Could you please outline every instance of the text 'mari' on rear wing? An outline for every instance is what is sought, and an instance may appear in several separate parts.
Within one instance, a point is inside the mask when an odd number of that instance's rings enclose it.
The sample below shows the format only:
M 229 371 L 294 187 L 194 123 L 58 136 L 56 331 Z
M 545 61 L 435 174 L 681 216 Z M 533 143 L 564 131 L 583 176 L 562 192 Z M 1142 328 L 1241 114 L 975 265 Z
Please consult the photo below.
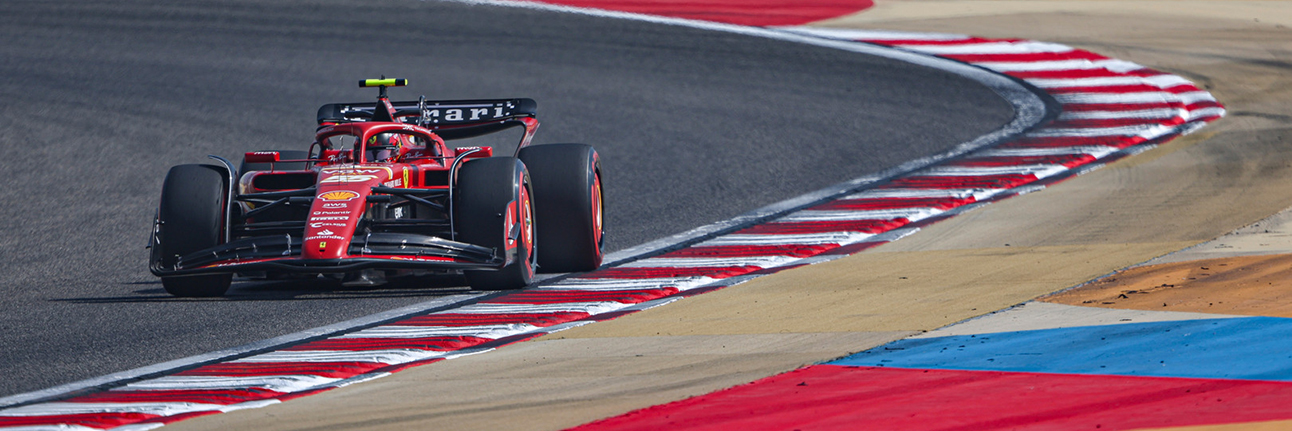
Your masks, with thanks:
M 515 120 L 536 116 L 537 104 L 534 100 L 526 98 L 511 99 L 428 101 L 408 101 L 390 102 L 396 112 L 394 116 L 398 121 L 418 125 L 434 131 L 444 139 L 459 139 L 477 136 L 519 125 Z M 319 125 L 371 121 L 377 103 L 340 103 L 326 104 L 319 108 L 317 119 Z

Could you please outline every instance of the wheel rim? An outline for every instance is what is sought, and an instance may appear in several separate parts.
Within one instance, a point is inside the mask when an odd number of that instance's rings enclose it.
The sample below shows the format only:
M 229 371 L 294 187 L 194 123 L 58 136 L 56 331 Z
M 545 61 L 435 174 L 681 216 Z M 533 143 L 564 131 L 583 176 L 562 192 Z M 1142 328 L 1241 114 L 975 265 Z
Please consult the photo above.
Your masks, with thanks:
M 534 237 L 533 206 L 529 191 L 530 186 L 527 177 L 520 191 L 520 213 L 519 218 L 521 223 L 523 223 L 522 232 L 521 245 L 526 252 L 525 272 L 532 277 L 535 271 L 536 261 L 536 255 L 534 252 Z
M 603 237 L 603 211 L 604 211 L 602 199 L 601 181 L 599 176 L 599 172 L 594 171 L 594 179 L 591 192 L 594 229 L 593 235 L 598 254 L 600 253 Z

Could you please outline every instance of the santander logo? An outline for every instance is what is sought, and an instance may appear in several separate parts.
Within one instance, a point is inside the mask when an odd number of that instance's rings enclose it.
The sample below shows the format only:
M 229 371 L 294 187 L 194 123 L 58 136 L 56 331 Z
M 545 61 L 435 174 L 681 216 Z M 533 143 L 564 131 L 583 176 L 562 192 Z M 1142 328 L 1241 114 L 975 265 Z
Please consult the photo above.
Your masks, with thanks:
M 318 232 L 319 235 L 323 235 L 325 236 L 330 235 L 334 235 L 334 232 L 331 231 L 327 229 L 323 229 L 325 230 Z

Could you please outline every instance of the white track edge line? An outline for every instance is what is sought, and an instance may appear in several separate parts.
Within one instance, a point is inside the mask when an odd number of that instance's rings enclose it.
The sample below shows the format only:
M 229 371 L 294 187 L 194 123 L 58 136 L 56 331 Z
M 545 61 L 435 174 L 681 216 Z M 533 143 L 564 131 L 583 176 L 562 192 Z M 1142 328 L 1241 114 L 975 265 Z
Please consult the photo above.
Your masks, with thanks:
M 14 405 L 36 402 L 61 396 L 77 391 L 140 378 L 149 375 L 191 366 L 202 363 L 218 361 L 277 346 L 320 336 L 352 330 L 354 328 L 425 311 L 457 304 L 484 296 L 489 293 L 454 295 L 332 324 L 217 351 L 187 357 L 65 384 L 49 388 L 0 398 L 0 408 L 7 408 Z

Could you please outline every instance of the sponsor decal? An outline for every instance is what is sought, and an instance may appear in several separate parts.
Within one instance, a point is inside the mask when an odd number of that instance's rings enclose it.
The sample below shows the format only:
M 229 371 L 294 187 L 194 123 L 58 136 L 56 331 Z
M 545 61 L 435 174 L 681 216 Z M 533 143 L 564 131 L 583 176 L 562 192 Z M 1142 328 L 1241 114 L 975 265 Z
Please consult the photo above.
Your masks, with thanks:
M 316 216 L 319 215 L 339 214 L 344 215 L 349 214 L 349 211 L 313 211 L 312 214 Z
M 347 216 L 320 216 L 318 217 L 311 217 L 311 221 L 337 220 L 347 220 L 350 218 Z
M 381 169 L 373 168 L 359 168 L 346 166 L 348 167 L 338 167 L 324 168 L 322 171 L 329 174 L 375 174 L 383 171 Z
M 348 208 L 348 203 L 324 203 L 321 207 L 327 209 Z
M 410 184 L 409 179 L 410 174 L 409 173 L 409 169 L 405 167 L 404 169 L 403 167 L 402 178 L 402 184 L 404 184 L 406 188 L 407 187 L 406 185 Z
M 326 201 L 349 201 L 360 196 L 359 193 L 348 190 L 337 190 L 323 193 L 318 195 L 317 198 Z
M 340 236 L 332 235 L 320 235 L 316 236 L 305 237 L 305 241 L 321 239 L 332 239 L 343 240 L 346 239 Z
M 455 260 L 451 258 L 429 256 L 379 256 L 379 257 L 392 260 L 415 261 L 426 261 L 447 262 Z
M 347 225 L 343 223 L 310 223 L 310 228 L 317 228 L 329 226 L 338 227 L 344 227 Z
M 317 234 L 313 236 L 309 236 L 304 239 L 305 241 L 316 240 L 324 240 L 329 239 L 344 240 L 345 238 L 328 229 L 324 229 L 324 230 L 317 232 Z
M 400 179 L 395 179 L 397 180 L 390 181 L 383 183 L 383 186 L 390 187 L 401 187 L 403 183 L 404 182 Z
M 442 120 L 447 121 L 477 121 L 497 119 L 505 117 L 510 114 L 509 110 L 505 110 L 502 105 L 487 107 L 441 108 L 429 108 L 424 111 L 424 116 L 430 118 L 433 123 L 438 123 Z
M 359 175 L 337 174 L 320 181 L 320 183 L 339 183 L 362 182 L 369 181 L 378 178 L 376 175 Z
M 204 266 L 200 268 L 223 267 L 234 266 L 246 264 L 251 263 L 262 262 L 276 260 L 280 258 L 249 259 L 239 259 L 235 258 L 233 260 L 210 265 Z
M 393 176 L 393 170 L 388 167 L 375 166 L 371 167 L 343 166 L 338 167 L 326 167 L 322 169 L 322 173 L 335 174 L 346 174 L 350 175 L 371 174 L 375 174 L 385 171 L 388 175 Z

